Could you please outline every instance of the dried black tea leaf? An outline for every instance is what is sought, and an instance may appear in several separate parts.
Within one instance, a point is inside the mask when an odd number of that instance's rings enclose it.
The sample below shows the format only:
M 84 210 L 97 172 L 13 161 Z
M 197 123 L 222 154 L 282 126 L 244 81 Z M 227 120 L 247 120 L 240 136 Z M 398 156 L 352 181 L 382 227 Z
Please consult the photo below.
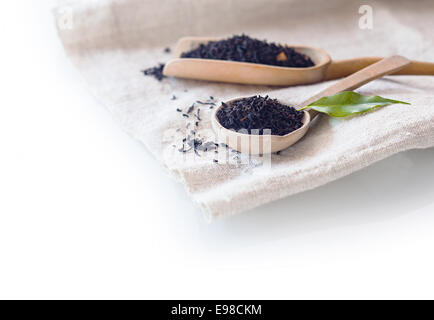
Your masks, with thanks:
M 187 114 L 190 114 L 194 109 L 194 104 L 191 106 L 190 106 L 187 112 Z
M 205 102 L 197 100 L 196 103 L 204 105 L 214 105 L 215 107 L 215 102 Z
M 159 81 L 161 81 L 165 76 L 163 75 L 163 71 L 165 64 L 160 63 L 158 66 L 152 67 L 145 70 L 143 70 L 144 75 L 148 76 L 152 76 L 158 80 Z

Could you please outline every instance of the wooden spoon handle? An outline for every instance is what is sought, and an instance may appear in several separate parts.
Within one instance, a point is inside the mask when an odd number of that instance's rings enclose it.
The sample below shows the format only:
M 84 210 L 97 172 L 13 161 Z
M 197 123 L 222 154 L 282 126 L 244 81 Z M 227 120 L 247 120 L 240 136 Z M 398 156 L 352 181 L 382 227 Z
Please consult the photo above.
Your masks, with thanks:
M 353 90 L 371 81 L 388 74 L 394 73 L 411 64 L 411 61 L 401 56 L 396 55 L 383 59 L 360 70 L 341 80 L 310 98 L 301 105 L 305 106 L 317 100 L 322 97 L 332 95 L 344 91 Z M 309 112 L 312 120 L 318 113 L 317 111 L 310 109 Z
M 325 80 L 332 80 L 342 78 L 354 73 L 383 59 L 379 57 L 359 57 L 361 58 L 356 58 L 334 61 L 330 64 L 328 68 L 326 73 Z M 393 73 L 395 75 L 434 75 L 434 63 L 418 61 L 411 61 L 411 64 L 397 72 Z

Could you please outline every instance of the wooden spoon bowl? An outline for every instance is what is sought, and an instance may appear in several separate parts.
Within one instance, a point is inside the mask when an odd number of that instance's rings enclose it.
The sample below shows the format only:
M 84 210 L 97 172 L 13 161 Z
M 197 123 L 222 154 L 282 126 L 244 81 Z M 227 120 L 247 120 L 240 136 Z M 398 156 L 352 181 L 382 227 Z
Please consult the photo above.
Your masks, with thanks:
M 273 85 L 280 86 L 308 84 L 318 82 L 324 79 L 328 66 L 331 62 L 330 56 L 323 50 L 318 48 L 307 46 L 289 46 L 298 52 L 309 56 L 316 66 L 303 68 L 295 68 L 274 66 L 262 64 L 220 60 L 188 58 L 180 58 L 181 54 L 197 47 L 201 44 L 205 44 L 211 41 L 220 40 L 216 38 L 203 38 L 189 37 L 180 39 L 175 50 L 175 58 L 169 61 L 164 67 L 163 74 L 167 76 L 172 76 L 182 78 L 223 82 L 247 84 L 266 85 Z
M 303 126 L 296 130 L 288 134 L 282 136 L 276 135 L 259 135 L 236 132 L 226 128 L 221 125 L 217 116 L 218 110 L 224 106 L 220 106 L 214 110 L 211 121 L 213 129 L 217 136 L 217 140 L 240 152 L 256 155 L 267 153 L 274 153 L 287 148 L 295 143 L 303 137 L 307 133 L 311 119 L 310 113 L 308 111 L 304 111 L 304 115 L 302 120 Z M 225 103 L 230 109 L 232 102 L 243 98 L 238 98 L 225 102 Z

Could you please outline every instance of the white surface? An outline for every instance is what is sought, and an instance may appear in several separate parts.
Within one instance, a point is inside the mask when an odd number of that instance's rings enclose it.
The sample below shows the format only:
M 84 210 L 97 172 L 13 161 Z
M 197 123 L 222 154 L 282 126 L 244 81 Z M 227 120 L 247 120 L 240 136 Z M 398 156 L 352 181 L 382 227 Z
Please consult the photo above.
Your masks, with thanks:
M 398 155 L 329 185 L 285 199 L 235 217 L 209 225 L 202 220 L 199 210 L 193 206 L 181 186 L 172 180 L 146 150 L 118 128 L 104 109 L 85 88 L 80 77 L 66 58 L 58 41 L 49 9 L 50 1 L 2 1 L 0 8 L 2 46 L 0 128 L 0 298 L 434 298 L 434 190 L 433 149 L 413 151 Z

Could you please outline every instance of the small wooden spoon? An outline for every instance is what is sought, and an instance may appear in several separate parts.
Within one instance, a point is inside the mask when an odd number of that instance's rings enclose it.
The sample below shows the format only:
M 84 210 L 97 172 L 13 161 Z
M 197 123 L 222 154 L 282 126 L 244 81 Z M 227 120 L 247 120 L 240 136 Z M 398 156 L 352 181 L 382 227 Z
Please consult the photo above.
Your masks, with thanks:
M 208 42 L 220 40 L 220 38 L 186 37 L 179 40 L 174 51 L 175 59 L 170 60 L 164 67 L 163 74 L 169 76 L 192 79 L 234 83 L 264 85 L 288 86 L 308 84 L 345 77 L 361 69 L 382 59 L 378 57 L 365 57 L 336 61 L 332 61 L 329 55 L 323 50 L 318 48 L 307 46 L 292 46 L 296 51 L 308 55 L 315 64 L 315 66 L 306 68 L 293 68 L 241 62 L 205 59 L 180 58 L 181 54 Z M 403 69 L 397 74 L 418 75 L 434 75 L 434 63 L 413 61 L 411 65 Z
M 226 144 L 234 150 L 251 154 L 260 154 L 276 152 L 285 149 L 294 144 L 304 136 L 308 130 L 311 122 L 319 112 L 311 109 L 304 111 L 303 123 L 302 127 L 290 133 L 283 136 L 273 135 L 256 135 L 236 132 L 225 128 L 220 124 L 217 115 L 218 110 L 224 106 L 221 106 L 214 111 L 211 121 L 213 128 L 217 136 L 218 141 Z M 392 56 L 375 63 L 353 74 L 322 91 L 300 104 L 301 108 L 317 100 L 322 97 L 332 95 L 344 91 L 355 89 L 373 80 L 397 71 L 409 65 L 411 61 L 401 56 Z M 236 98 L 225 103 L 229 108 L 231 103 L 242 98 Z

